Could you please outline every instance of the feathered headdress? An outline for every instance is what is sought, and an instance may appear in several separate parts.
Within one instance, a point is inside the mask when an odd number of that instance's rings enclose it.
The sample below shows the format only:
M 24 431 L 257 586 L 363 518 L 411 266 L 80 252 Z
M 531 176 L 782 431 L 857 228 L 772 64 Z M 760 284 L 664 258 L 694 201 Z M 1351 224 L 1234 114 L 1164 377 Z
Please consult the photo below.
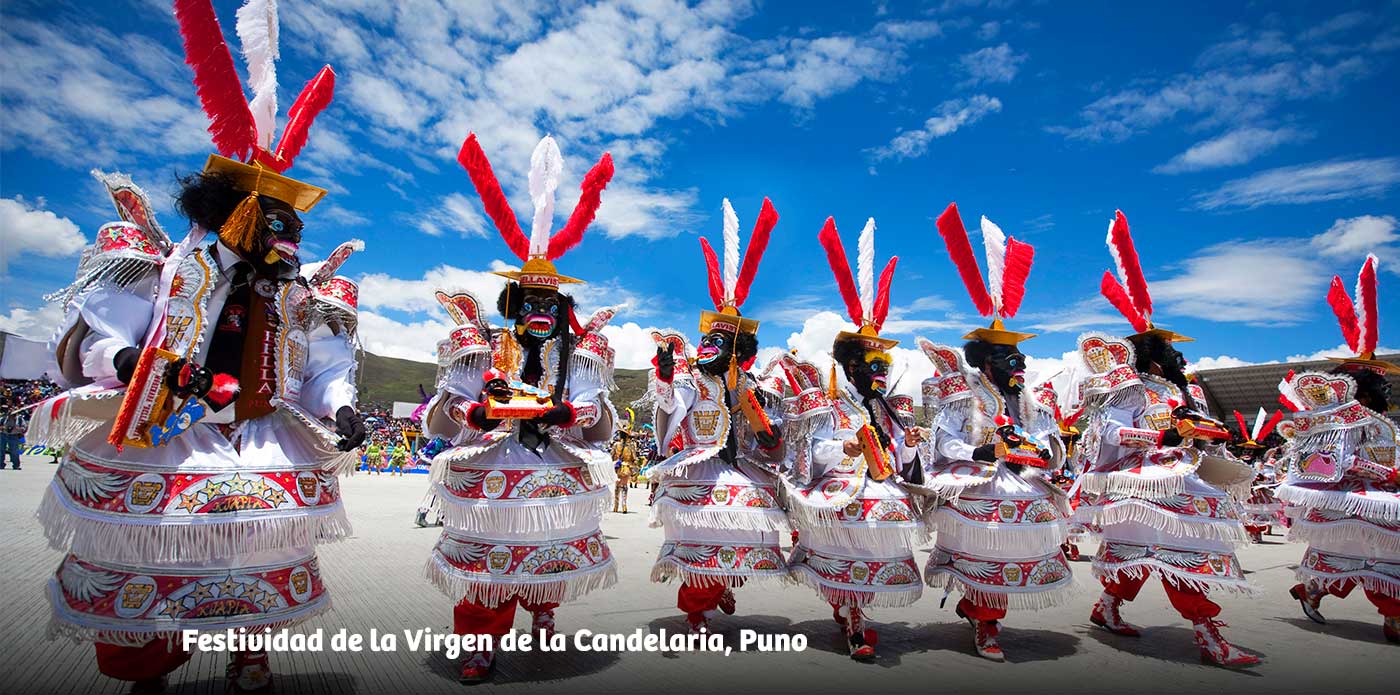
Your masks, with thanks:
M 1380 373 L 1400 374 L 1400 367 L 1374 358 L 1378 343 L 1378 287 L 1377 274 L 1379 261 L 1374 254 L 1368 254 L 1359 273 L 1355 291 L 1355 301 L 1349 296 L 1340 276 L 1334 276 L 1329 289 L 1327 300 L 1337 318 L 1347 346 L 1356 353 L 1355 357 L 1329 359 L 1349 365 L 1366 368 Z
M 558 145 L 551 136 L 546 135 L 533 150 L 528 181 L 534 212 L 530 237 L 526 237 L 475 135 L 471 132 L 459 151 L 458 162 L 468 173 L 488 215 L 512 251 L 523 263 L 521 271 L 503 271 L 496 274 L 519 282 L 522 287 L 558 290 L 560 284 L 578 283 L 583 281 L 558 274 L 553 263 L 578 244 L 601 204 L 601 193 L 610 181 L 614 171 L 611 156 L 606 152 L 582 180 L 580 199 L 564 227 L 556 234 L 551 235 L 555 198 L 564 163 Z
M 1187 342 L 1193 339 L 1172 331 L 1155 327 L 1151 320 L 1153 310 L 1151 298 L 1125 215 L 1117 209 L 1107 234 L 1107 243 L 1114 260 L 1118 276 L 1115 278 L 1112 271 L 1105 271 L 1101 281 L 1101 293 L 1131 324 L 1135 332 L 1133 338 L 1149 335 L 1157 335 L 1171 342 Z
M 1263 448 L 1262 441 L 1268 437 L 1274 430 L 1283 417 L 1283 411 L 1276 411 L 1271 416 L 1266 413 L 1265 409 L 1261 407 L 1256 415 L 1252 428 L 1246 426 L 1246 422 L 1243 415 L 1237 410 L 1233 411 L 1234 416 L 1243 440 L 1242 446 L 1250 448 Z
M 829 216 L 819 234 L 819 240 L 826 252 L 827 259 L 850 318 L 859 328 L 857 333 L 842 331 L 835 340 L 857 340 L 868 349 L 883 352 L 897 345 L 898 341 L 880 337 L 879 332 L 885 323 L 890 305 L 890 288 L 899 257 L 891 257 L 885 266 L 876 285 L 874 275 L 874 234 L 876 226 L 873 217 L 867 220 L 858 240 L 857 277 L 853 278 L 849 262 L 833 218 Z
M 1032 334 L 1005 330 L 1003 320 L 1014 317 L 1019 310 L 1025 291 L 1025 285 L 1034 260 L 1034 248 L 1029 244 L 1006 236 L 999 227 L 983 216 L 981 226 L 990 283 L 984 281 L 969 239 L 955 203 L 951 203 L 936 221 L 937 228 L 978 312 L 983 316 L 993 318 L 990 327 L 977 329 L 964 336 L 964 340 L 980 340 L 999 345 L 1015 345 L 1036 336 Z
M 333 98 L 335 72 L 327 64 L 304 88 L 288 111 L 288 123 L 274 149 L 277 83 L 275 65 L 278 54 L 278 21 L 276 0 L 249 0 L 237 12 L 236 29 L 243 51 L 254 96 L 251 102 L 247 99 L 210 0 L 174 0 L 174 12 L 182 38 L 187 63 L 192 67 L 199 101 L 210 120 L 209 130 L 217 153 L 206 162 L 205 173 L 223 173 L 249 194 L 218 232 L 227 243 L 246 250 L 250 247 L 262 216 L 255 199 L 265 194 L 306 213 L 326 194 L 326 190 L 283 175 L 307 141 L 311 123 Z
M 771 235 L 779 217 L 770 200 L 765 197 L 741 266 L 740 258 L 739 221 L 729 201 L 726 197 L 723 201 L 723 240 L 724 260 L 722 273 L 719 259 L 707 239 L 700 237 L 700 243 L 707 269 L 708 287 L 715 311 L 702 311 L 699 331 L 706 333 L 716 329 L 737 333 L 756 333 L 760 321 L 741 317 L 740 308 L 745 302 Z

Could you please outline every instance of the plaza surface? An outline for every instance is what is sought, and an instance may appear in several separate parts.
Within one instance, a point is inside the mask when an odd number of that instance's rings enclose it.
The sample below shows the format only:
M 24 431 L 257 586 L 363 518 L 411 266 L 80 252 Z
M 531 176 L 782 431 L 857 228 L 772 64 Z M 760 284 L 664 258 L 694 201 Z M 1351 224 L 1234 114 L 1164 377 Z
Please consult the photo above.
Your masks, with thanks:
M 1201 665 L 1189 625 L 1170 609 L 1160 588 L 1150 584 L 1126 611 L 1127 619 L 1145 629 L 1141 639 L 1114 636 L 1088 623 L 1088 610 L 1100 592 L 1086 562 L 1072 563 L 1082 595 L 1069 605 L 1037 612 L 1012 612 L 1005 620 L 1001 640 L 1009 662 L 994 664 L 972 654 L 970 628 L 952 614 L 956 596 L 940 609 L 941 591 L 930 590 L 909 608 L 875 610 L 872 621 L 880 634 L 878 662 L 863 665 L 848 659 L 828 608 L 807 587 L 760 583 L 738 590 L 738 614 L 713 621 L 735 653 L 582 652 L 501 654 L 494 682 L 469 688 L 476 692 L 656 693 L 723 692 L 1147 692 L 1200 693 L 1392 692 L 1400 669 L 1400 648 L 1382 640 L 1379 617 L 1358 590 L 1349 600 L 1327 599 L 1322 607 L 1330 623 L 1324 627 L 1308 622 L 1287 594 L 1302 548 L 1273 535 L 1240 555 L 1259 596 L 1220 595 L 1227 637 L 1264 658 L 1263 665 L 1242 672 Z M 429 483 L 428 476 L 389 477 L 360 474 L 343 480 L 345 502 L 356 532 L 351 539 L 320 548 L 322 573 L 333 594 L 334 609 L 297 629 L 354 632 L 451 631 L 451 605 L 421 574 L 439 529 L 414 526 L 415 510 Z M 61 557 L 49 547 L 33 514 L 55 470 L 46 457 L 26 457 L 21 471 L 0 471 L 0 635 L 0 691 L 18 693 L 121 693 L 127 685 L 97 674 L 90 645 L 44 639 L 50 610 L 43 589 Z M 619 566 L 619 584 L 558 610 L 558 628 L 568 635 L 581 628 L 606 633 L 685 631 L 685 623 L 675 609 L 675 586 L 649 582 L 662 531 L 647 527 L 646 491 L 631 491 L 631 514 L 607 514 L 603 527 Z M 456 683 L 457 665 L 438 653 L 410 652 L 401 636 L 396 652 L 272 654 L 279 693 L 462 693 L 469 689 Z M 170 677 L 170 693 L 223 693 L 224 653 L 198 653 Z M 766 633 L 805 635 L 809 647 L 803 652 L 739 653 L 739 630 L 747 628 Z M 529 626 L 522 611 L 516 627 Z

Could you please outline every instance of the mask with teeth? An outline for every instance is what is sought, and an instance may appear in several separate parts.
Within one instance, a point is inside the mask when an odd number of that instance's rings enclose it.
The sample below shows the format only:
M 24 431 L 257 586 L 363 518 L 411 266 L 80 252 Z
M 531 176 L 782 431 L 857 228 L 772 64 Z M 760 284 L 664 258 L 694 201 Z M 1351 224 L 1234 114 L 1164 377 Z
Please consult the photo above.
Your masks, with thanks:
M 278 200 L 261 195 L 258 202 L 263 211 L 265 224 L 260 241 L 249 255 L 255 263 L 270 268 L 283 264 L 289 265 L 295 268 L 299 267 L 299 246 L 302 239 L 302 222 L 292 207 Z
M 868 350 L 858 342 L 850 340 L 836 342 L 833 350 L 836 361 L 840 364 L 847 379 L 863 397 L 869 398 L 886 394 L 891 361 L 888 353 Z
M 498 299 L 498 309 L 503 317 L 514 321 L 514 332 L 517 339 L 524 346 L 538 345 L 561 334 L 569 325 L 568 312 L 573 303 L 570 297 L 549 289 L 532 287 L 522 288 L 518 283 L 510 282 Z
M 1027 359 L 1014 345 L 999 345 L 980 340 L 973 340 L 964 345 L 964 354 L 970 366 L 978 369 L 1004 393 L 1011 394 L 1019 394 L 1025 384 Z
M 701 339 L 696 351 L 696 365 L 702 371 L 708 374 L 718 376 L 726 373 L 732 360 L 736 356 L 741 367 L 746 366 L 753 358 L 757 350 L 756 336 L 742 333 L 737 335 L 721 330 L 712 330 Z

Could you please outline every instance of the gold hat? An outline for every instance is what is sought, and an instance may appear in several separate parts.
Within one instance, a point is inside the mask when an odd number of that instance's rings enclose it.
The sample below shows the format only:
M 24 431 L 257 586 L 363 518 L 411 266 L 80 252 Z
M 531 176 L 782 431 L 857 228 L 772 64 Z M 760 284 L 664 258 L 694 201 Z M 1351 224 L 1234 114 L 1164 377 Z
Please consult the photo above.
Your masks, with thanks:
M 963 336 L 963 340 L 981 340 L 992 344 L 1014 346 L 1023 341 L 1036 337 L 1036 334 L 1026 333 L 1006 330 L 1002 321 L 998 318 L 992 321 L 990 327 L 976 329 Z
M 215 173 L 227 176 L 243 191 L 269 197 L 287 203 L 299 212 L 308 212 L 328 193 L 325 189 L 279 174 L 255 160 L 250 165 L 215 154 L 211 154 L 204 169 L 204 173 Z
M 533 257 L 526 260 L 520 271 L 493 271 L 492 274 L 518 282 L 522 288 L 543 288 L 557 291 L 561 284 L 583 284 L 583 280 L 562 275 L 557 272 L 553 263 L 541 257 Z

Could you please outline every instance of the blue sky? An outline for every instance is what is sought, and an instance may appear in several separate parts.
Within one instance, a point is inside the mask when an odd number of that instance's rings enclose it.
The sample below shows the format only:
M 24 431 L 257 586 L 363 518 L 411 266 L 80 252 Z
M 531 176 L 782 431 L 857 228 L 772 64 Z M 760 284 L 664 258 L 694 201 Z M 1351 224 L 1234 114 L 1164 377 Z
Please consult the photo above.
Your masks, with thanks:
M 1397 230 L 1400 3 L 1316 3 L 832 2 L 638 2 L 540 3 L 506 0 L 465 3 L 281 2 L 281 113 L 323 62 L 337 68 L 337 95 L 292 173 L 333 191 L 306 219 L 313 254 L 354 236 L 369 245 L 343 269 L 362 282 L 363 339 L 373 352 L 424 359 L 447 324 L 429 297 L 436 284 L 492 293 L 490 269 L 514 260 L 484 217 L 454 154 L 468 131 L 475 129 L 524 220 L 531 214 L 522 176 L 537 138 L 553 132 L 565 154 L 567 191 L 606 148 L 616 159 L 617 175 L 581 248 L 561 261 L 561 271 L 592 281 L 578 296 L 587 307 L 626 300 L 613 334 L 622 366 L 638 366 L 647 351 L 646 327 L 671 326 L 691 332 L 707 298 L 696 235 L 719 241 L 721 198 L 730 197 L 746 231 L 768 195 L 782 216 L 745 312 L 765 320 L 760 339 L 769 346 L 815 349 L 831 338 L 841 305 L 815 237 L 827 215 L 834 216 L 850 247 L 868 215 L 878 220 L 877 255 L 900 255 L 889 330 L 911 347 L 917 334 L 948 343 L 979 322 L 942 246 L 932 220 L 954 200 L 975 237 L 980 214 L 1038 248 L 1025 303 L 1013 327 L 1042 333 L 1026 350 L 1053 360 L 1085 329 L 1125 332 L 1127 325 L 1097 293 L 1099 275 L 1113 262 L 1102 240 L 1115 207 L 1128 214 L 1152 286 L 1159 323 L 1196 337 L 1186 354 L 1203 365 L 1276 360 L 1335 348 L 1342 340 L 1324 301 L 1326 281 L 1339 272 L 1350 285 L 1367 249 L 1382 257 L 1382 345 L 1398 345 L 1400 234 Z M 177 174 L 199 168 L 210 149 L 167 2 L 133 0 L 78 6 L 10 0 L 0 23 L 0 216 L 6 238 L 0 328 L 40 336 L 58 316 L 39 297 L 69 281 L 82 242 L 113 214 L 88 168 L 128 171 L 156 197 L 167 229 L 185 228 L 168 201 Z M 232 45 L 234 2 L 214 3 Z M 571 192 L 560 205 L 559 225 L 574 201 Z

